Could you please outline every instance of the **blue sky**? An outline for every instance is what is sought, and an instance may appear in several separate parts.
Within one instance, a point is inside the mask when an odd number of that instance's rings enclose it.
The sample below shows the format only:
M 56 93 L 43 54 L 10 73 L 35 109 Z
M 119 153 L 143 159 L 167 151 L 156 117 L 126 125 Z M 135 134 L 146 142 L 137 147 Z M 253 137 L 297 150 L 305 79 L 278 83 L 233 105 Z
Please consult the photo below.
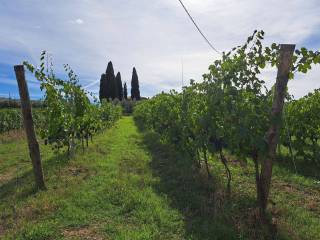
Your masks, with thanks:
M 191 78 L 200 80 L 210 64 L 218 57 L 208 46 L 195 30 L 177 0 L 62 0 L 0 0 L 0 96 L 18 96 L 17 87 L 13 72 L 13 65 L 18 64 L 25 60 L 37 65 L 41 50 L 46 50 L 53 55 L 56 72 L 60 75 L 63 73 L 62 64 L 69 63 L 79 76 L 81 84 L 93 92 L 98 92 L 100 74 L 105 71 L 108 61 L 112 60 L 116 72 L 120 71 L 124 82 L 130 83 L 133 65 L 137 68 L 142 96 L 151 96 L 158 92 L 181 88 L 181 62 L 183 62 L 185 83 Z M 266 43 L 296 43 L 298 47 L 304 46 L 315 50 L 320 49 L 320 5 L 318 0 L 184 0 L 185 4 L 213 45 L 221 51 L 229 49 L 244 42 L 254 29 L 263 29 L 266 33 Z M 289 91 L 297 97 L 301 97 L 316 88 L 320 88 L 320 67 L 316 66 L 307 76 L 299 76 L 289 83 Z M 28 75 L 28 79 L 31 97 L 35 99 L 41 97 L 38 83 Z M 267 69 L 264 75 L 270 87 L 275 81 L 275 70 Z

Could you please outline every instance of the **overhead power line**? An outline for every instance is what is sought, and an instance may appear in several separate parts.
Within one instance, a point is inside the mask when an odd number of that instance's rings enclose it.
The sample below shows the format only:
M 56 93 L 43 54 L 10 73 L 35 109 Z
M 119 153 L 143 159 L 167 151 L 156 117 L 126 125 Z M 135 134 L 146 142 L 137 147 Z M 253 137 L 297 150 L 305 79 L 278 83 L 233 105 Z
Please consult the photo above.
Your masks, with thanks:
M 186 7 L 182 1 L 183 0 L 178 0 L 185 11 L 194 25 L 198 31 L 202 36 L 208 44 L 216 53 L 221 54 L 213 45 L 207 38 L 201 30 L 191 15 Z

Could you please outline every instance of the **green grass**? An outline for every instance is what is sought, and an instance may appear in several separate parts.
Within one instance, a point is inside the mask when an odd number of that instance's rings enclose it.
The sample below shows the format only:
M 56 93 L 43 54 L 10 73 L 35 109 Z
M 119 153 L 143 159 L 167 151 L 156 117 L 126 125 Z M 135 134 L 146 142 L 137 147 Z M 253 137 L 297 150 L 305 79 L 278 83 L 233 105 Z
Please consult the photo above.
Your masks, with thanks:
M 33 178 L 27 152 L 27 146 L 23 138 L 0 143 L 0 239 L 9 239 L 40 240 L 47 239 L 191 239 L 262 239 L 266 236 L 256 223 L 254 176 L 253 169 L 250 164 L 244 169 L 237 163 L 230 163 L 233 174 L 232 195 L 229 200 L 225 193 L 225 178 L 223 168 L 213 157 L 211 161 L 211 169 L 215 179 L 208 181 L 204 171 L 193 168 L 191 162 L 172 147 L 162 143 L 156 134 L 148 132 L 139 132 L 131 117 L 123 117 L 113 128 L 98 136 L 84 153 L 80 148 L 71 160 L 64 154 L 54 154 L 49 147 L 41 145 L 41 149 L 48 191 L 33 192 Z M 314 179 L 295 174 L 277 165 L 274 172 L 274 178 L 270 209 L 277 227 L 277 239 L 320 239 L 319 211 L 320 195 L 320 186 Z

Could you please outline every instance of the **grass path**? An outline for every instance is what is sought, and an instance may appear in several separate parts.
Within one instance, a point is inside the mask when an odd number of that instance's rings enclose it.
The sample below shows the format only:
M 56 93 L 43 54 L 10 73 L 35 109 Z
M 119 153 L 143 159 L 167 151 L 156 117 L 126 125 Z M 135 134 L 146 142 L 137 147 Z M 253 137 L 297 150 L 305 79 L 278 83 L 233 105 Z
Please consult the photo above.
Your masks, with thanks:
M 238 165 L 231 166 L 234 176 L 232 202 L 227 202 L 223 191 L 224 179 L 222 167 L 215 162 L 212 170 L 217 179 L 208 181 L 204 173 L 197 171 L 191 167 L 191 163 L 169 146 L 160 143 L 156 134 L 139 132 L 131 117 L 123 117 L 113 128 L 96 137 L 93 144 L 83 154 L 80 149 L 70 161 L 64 154 L 54 155 L 47 146 L 41 146 L 48 190 L 44 192 L 33 193 L 33 178 L 28 161 L 27 149 L 23 139 L 0 145 L 0 223 L 0 239 L 46 240 L 57 239 L 126 239 L 130 240 L 139 239 L 249 239 L 260 239 L 256 232 L 251 209 L 254 204 L 254 185 L 252 168 L 243 172 Z M 291 175 L 276 168 L 273 198 L 281 208 L 273 207 L 279 227 L 279 239 L 317 239 L 320 235 L 318 220 L 319 209 L 317 205 L 311 210 L 307 209 L 309 202 L 303 202 L 302 198 L 307 199 L 306 191 L 314 191 L 315 204 L 319 199 L 319 189 L 314 187 L 312 180 Z M 296 206 L 291 208 L 288 196 Z M 292 187 L 294 186 L 305 186 L 300 190 Z M 299 229 L 294 229 L 299 225 Z
M 28 186 L 32 184 L 32 177 L 31 172 L 22 173 L 24 179 L 21 179 L 20 192 L 14 191 L 15 185 L 9 182 L 0 186 L 0 192 L 3 200 L 0 204 L 1 223 L 0 234 L 5 239 L 126 239 L 180 239 L 183 234 L 183 219 L 177 210 L 171 208 L 167 198 L 156 193 L 153 187 L 160 180 L 152 176 L 152 171 L 148 167 L 151 157 L 143 147 L 142 138 L 130 117 L 123 117 L 115 127 L 95 139 L 94 143 L 83 155 L 80 151 L 73 159 L 67 162 L 65 155 L 52 159 L 45 159 L 45 166 L 48 191 L 34 194 Z M 47 148 L 45 152 L 52 156 Z

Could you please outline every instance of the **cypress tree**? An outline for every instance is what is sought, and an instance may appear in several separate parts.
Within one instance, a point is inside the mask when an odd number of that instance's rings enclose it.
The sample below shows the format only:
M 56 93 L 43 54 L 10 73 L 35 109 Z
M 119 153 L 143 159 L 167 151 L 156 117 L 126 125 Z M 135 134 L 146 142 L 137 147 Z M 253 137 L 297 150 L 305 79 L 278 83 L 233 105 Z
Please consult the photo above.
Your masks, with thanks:
M 99 96 L 100 102 L 102 102 L 102 99 L 106 99 L 107 98 L 106 93 L 107 86 L 106 83 L 107 83 L 106 74 L 102 74 L 100 79 L 100 83 Z
M 133 99 L 140 100 L 140 95 L 139 84 L 138 77 L 135 67 L 133 69 L 131 84 L 131 98 Z
M 123 98 L 123 88 L 122 86 L 121 75 L 119 71 L 116 76 L 116 80 L 118 93 L 118 98 L 121 102 Z
M 115 91 L 116 89 L 115 78 L 114 71 L 112 62 L 110 61 L 108 64 L 106 71 L 106 97 L 109 101 L 110 97 L 112 99 L 114 99 L 116 95 Z
M 123 89 L 124 99 L 128 100 L 127 99 L 127 85 L 125 81 Z
M 112 77 L 111 86 L 111 96 L 112 100 L 116 99 L 117 97 L 119 100 L 119 95 L 118 88 L 115 76 L 114 77 L 113 79 Z

